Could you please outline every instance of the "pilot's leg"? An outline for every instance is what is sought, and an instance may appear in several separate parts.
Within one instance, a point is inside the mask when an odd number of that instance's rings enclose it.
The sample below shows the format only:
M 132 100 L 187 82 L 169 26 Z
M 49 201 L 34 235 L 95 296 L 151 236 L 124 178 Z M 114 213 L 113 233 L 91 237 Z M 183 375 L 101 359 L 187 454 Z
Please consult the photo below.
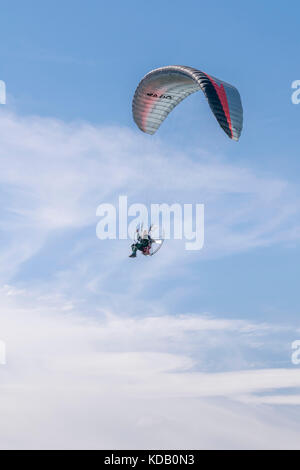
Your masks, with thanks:
M 136 256 L 137 249 L 137 245 L 135 244 L 134 244 L 131 246 L 132 250 L 132 254 L 128 257 L 132 258 L 135 258 Z

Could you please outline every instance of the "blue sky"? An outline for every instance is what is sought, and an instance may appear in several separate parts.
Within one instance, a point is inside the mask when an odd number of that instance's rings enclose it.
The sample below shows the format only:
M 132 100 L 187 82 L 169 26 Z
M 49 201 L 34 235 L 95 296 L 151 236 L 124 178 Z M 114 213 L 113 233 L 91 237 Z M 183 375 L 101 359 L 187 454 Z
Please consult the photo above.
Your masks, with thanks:
M 297 263 L 300 248 L 299 131 L 300 106 L 291 104 L 291 83 L 300 78 L 298 63 L 299 3 L 291 0 L 287 6 L 269 1 L 244 4 L 234 1 L 208 3 L 196 1 L 151 2 L 47 1 L 0 1 L 0 79 L 7 83 L 8 103 L 0 109 L 1 218 L 0 281 L 0 338 L 7 343 L 8 364 L 0 368 L 1 447 L 78 447 L 91 448 L 200 447 L 209 448 L 297 447 L 300 394 L 299 368 L 291 363 L 291 343 L 300 337 Z M 119 194 L 128 194 L 130 202 L 196 202 L 206 204 L 206 247 L 199 253 L 185 252 L 181 242 L 169 242 L 151 262 L 139 258 L 135 264 L 128 260 L 128 241 L 100 242 L 96 237 L 96 207 L 103 202 L 116 202 Z M 171 114 L 154 137 L 141 134 L 132 120 L 131 101 L 138 82 L 152 68 L 173 64 L 190 65 L 235 85 L 241 93 L 245 115 L 244 130 L 239 144 L 229 140 L 218 126 L 201 94 L 192 95 Z M 64 430 L 72 429 L 73 419 L 78 425 L 74 436 L 53 433 L 58 413 Z M 198 428 L 191 424 L 195 413 L 206 417 Z M 40 405 L 39 409 L 27 403 L 28 389 Z M 18 412 L 12 417 L 8 410 L 18 401 Z M 75 389 L 73 402 L 68 404 L 67 392 Z M 93 410 L 94 418 L 86 422 L 85 412 Z M 111 419 L 116 402 L 124 404 Z M 25 433 L 24 418 L 33 422 Z M 212 423 L 208 435 L 204 421 Z M 7 432 L 5 422 L 14 423 Z M 184 436 L 181 428 L 190 429 Z

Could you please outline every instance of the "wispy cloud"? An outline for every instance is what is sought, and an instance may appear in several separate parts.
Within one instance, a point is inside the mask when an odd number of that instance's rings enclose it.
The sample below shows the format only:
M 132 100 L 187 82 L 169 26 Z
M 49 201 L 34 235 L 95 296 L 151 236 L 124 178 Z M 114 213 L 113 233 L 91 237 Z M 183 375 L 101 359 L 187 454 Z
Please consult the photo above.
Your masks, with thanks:
M 181 150 L 172 148 L 158 140 L 151 140 L 126 128 L 99 128 L 83 123 L 69 123 L 36 117 L 22 117 L 3 111 L 0 115 L 1 134 L 0 140 L 1 225 L 3 237 L 7 239 L 0 257 L 12 274 L 18 269 L 18 259 L 22 263 L 38 252 L 51 234 L 68 230 L 74 231 L 90 227 L 88 238 L 94 237 L 94 231 L 97 221 L 95 215 L 96 207 L 102 202 L 117 202 L 118 194 L 128 194 L 130 202 L 200 202 L 206 205 L 205 249 L 200 256 L 215 257 L 281 242 L 299 239 L 300 230 L 296 215 L 299 214 L 299 193 L 286 181 L 254 174 L 250 169 L 237 167 L 221 158 L 200 155 L 197 159 Z M 176 263 L 183 254 L 183 248 L 177 242 Z M 165 265 L 169 266 L 174 258 L 174 250 L 170 250 Z
M 222 353 L 230 343 L 234 343 L 241 356 L 244 350 L 237 338 L 242 335 L 245 342 L 250 331 L 252 337 L 272 334 L 274 326 L 249 324 L 244 321 L 217 320 L 207 316 L 151 317 L 130 317 L 112 314 L 108 311 L 87 317 L 70 300 L 59 294 L 24 291 L 5 285 L 0 292 L 1 312 L 1 333 L 7 344 L 7 365 L 1 368 L 0 405 L 1 420 L 0 427 L 0 448 L 127 448 L 131 447 L 184 448 L 298 448 L 299 421 L 294 416 L 287 417 L 275 408 L 264 408 L 264 403 L 299 403 L 294 388 L 300 386 L 300 376 L 297 369 L 236 370 L 230 372 L 214 373 L 202 372 L 209 355 L 202 355 L 201 351 L 209 351 L 214 361 L 222 360 Z M 280 398 L 281 391 L 293 386 L 291 397 Z M 258 396 L 263 392 L 273 393 L 268 398 Z
M 287 418 L 272 406 L 266 410 L 263 403 L 282 403 L 282 391 L 291 387 L 290 402 L 297 403 L 295 388 L 300 386 L 297 369 L 289 369 L 286 363 L 281 367 L 270 359 L 279 344 L 287 349 L 290 330 L 286 326 L 213 317 L 200 309 L 198 314 L 174 315 L 169 301 L 180 295 L 180 288 L 169 282 L 159 297 L 146 298 L 148 290 L 158 279 L 162 284 L 168 276 L 189 276 L 189 264 L 201 257 L 216 257 L 299 239 L 299 193 L 287 181 L 255 174 L 250 169 L 238 167 L 220 157 L 199 154 L 199 158 L 156 139 L 152 140 L 128 129 L 96 127 L 85 123 L 68 123 L 36 117 L 22 117 L 4 110 L 0 115 L 0 185 L 1 197 L 0 296 L 0 339 L 7 342 L 7 365 L 0 370 L 0 437 L 1 447 L 82 447 L 87 448 L 122 447 L 297 447 L 299 427 L 292 416 L 287 419 L 284 439 L 282 435 L 282 424 Z M 204 251 L 189 258 L 180 242 L 170 242 L 147 270 L 143 264 L 130 265 L 127 261 L 128 242 L 101 242 L 96 239 L 96 208 L 102 202 L 117 202 L 119 194 L 127 194 L 131 202 L 200 202 L 206 204 L 206 245 Z

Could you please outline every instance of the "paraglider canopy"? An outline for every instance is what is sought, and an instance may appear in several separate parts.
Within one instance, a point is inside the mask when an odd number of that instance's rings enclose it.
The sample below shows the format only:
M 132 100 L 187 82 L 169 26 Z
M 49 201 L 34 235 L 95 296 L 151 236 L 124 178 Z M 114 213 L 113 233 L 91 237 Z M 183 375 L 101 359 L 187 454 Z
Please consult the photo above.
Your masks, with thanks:
M 243 123 L 243 110 L 240 96 L 238 90 L 233 86 L 196 69 L 185 66 L 166 66 L 149 72 L 141 81 L 136 90 L 133 100 L 133 116 L 136 123 L 143 132 L 150 134 L 154 134 L 171 111 L 184 99 L 191 94 L 197 91 L 202 90 L 206 97 L 212 111 L 221 127 L 231 139 L 238 141 L 242 131 Z

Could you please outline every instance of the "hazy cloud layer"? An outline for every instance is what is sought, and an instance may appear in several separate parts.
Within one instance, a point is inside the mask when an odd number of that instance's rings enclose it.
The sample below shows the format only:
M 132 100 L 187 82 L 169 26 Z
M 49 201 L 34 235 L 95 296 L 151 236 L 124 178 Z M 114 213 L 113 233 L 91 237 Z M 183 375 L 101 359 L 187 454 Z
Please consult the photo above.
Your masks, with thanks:
M 159 299 L 152 295 L 150 287 L 155 281 L 165 282 L 166 276 L 189 276 L 189 265 L 202 258 L 212 258 L 249 250 L 255 247 L 297 241 L 299 237 L 299 194 L 287 181 L 255 174 L 251 169 L 237 167 L 225 159 L 207 155 L 198 148 L 191 154 L 181 149 L 174 150 L 165 143 L 122 128 L 99 128 L 83 123 L 65 123 L 50 119 L 21 117 L 1 111 L 0 162 L 1 219 L 0 274 L 0 338 L 7 343 L 7 366 L 0 366 L 0 447 L 101 448 L 168 448 L 288 448 L 299 447 L 299 420 L 297 408 L 292 413 L 274 405 L 297 405 L 300 382 L 297 368 L 288 368 L 290 356 L 287 339 L 291 332 L 286 326 L 259 322 L 212 317 L 199 306 L 198 314 L 173 315 L 171 299 L 181 295 L 170 279 Z M 102 202 L 117 202 L 119 194 L 127 194 L 130 202 L 197 202 L 206 204 L 206 244 L 203 252 L 187 256 L 182 242 L 169 242 L 148 270 L 146 263 L 127 264 L 128 242 L 101 242 L 96 239 L 96 208 Z M 270 363 L 279 343 L 286 355 L 286 364 Z
M 294 390 L 300 386 L 299 370 L 277 369 L 235 371 L 218 373 L 205 372 L 207 356 L 203 352 L 210 352 L 211 361 L 223 363 L 222 352 L 228 347 L 242 356 L 247 347 L 238 340 L 241 336 L 255 350 L 255 338 L 272 336 L 274 327 L 237 321 L 218 320 L 203 316 L 131 318 L 112 315 L 108 312 L 95 318 L 87 318 L 62 297 L 21 291 L 5 286 L 1 292 L 1 324 L 7 346 L 7 365 L 1 367 L 1 401 L 0 448 L 24 447 L 55 448 L 137 448 L 289 448 L 298 447 L 299 423 L 298 412 L 288 413 L 272 408 L 265 408 L 262 404 L 298 404 Z M 278 398 L 278 393 L 288 388 L 293 390 L 290 398 Z

